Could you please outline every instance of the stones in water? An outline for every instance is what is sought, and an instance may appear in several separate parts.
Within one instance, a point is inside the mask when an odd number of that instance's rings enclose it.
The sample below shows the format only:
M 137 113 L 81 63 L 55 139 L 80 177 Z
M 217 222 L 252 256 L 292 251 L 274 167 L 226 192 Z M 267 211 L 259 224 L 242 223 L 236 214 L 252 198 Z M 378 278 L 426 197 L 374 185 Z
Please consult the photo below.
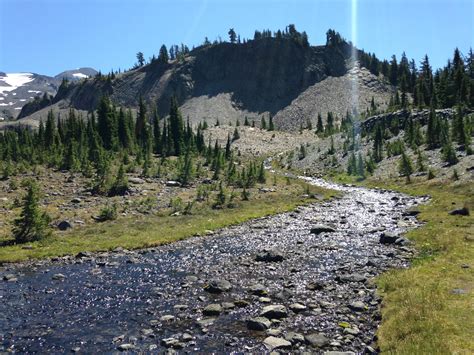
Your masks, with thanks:
M 390 232 L 385 232 L 380 235 L 379 242 L 382 244 L 393 244 L 400 238 L 397 234 Z
M 56 280 L 61 281 L 65 279 L 66 277 L 66 276 L 60 273 L 56 274 L 55 273 L 52 277 L 53 280 Z
M 274 250 L 264 250 L 264 251 L 256 255 L 255 259 L 256 261 L 265 262 L 281 262 L 284 260 L 284 256 L 280 251 Z
M 356 301 L 349 304 L 349 308 L 352 310 L 357 311 L 359 312 L 364 311 L 367 309 L 367 305 L 360 301 Z
M 322 233 L 332 233 L 337 231 L 332 227 L 327 225 L 321 224 L 322 225 L 317 225 L 311 228 L 310 233 L 318 235 Z
M 172 315 L 164 315 L 159 319 L 163 322 L 169 322 L 174 321 L 175 317 Z
M 210 304 L 203 309 L 203 314 L 206 316 L 218 316 L 222 311 L 223 310 L 221 305 L 219 304 Z
M 264 344 L 270 351 L 282 349 L 290 349 L 292 344 L 288 341 L 282 338 L 271 336 L 268 337 L 264 339 Z
M 325 284 L 323 282 L 319 281 L 310 281 L 306 286 L 307 289 L 310 290 L 323 290 L 325 286 Z
M 302 312 L 306 310 L 307 308 L 306 306 L 300 303 L 294 303 L 290 305 L 289 306 L 290 310 L 291 310 L 296 313 Z
M 130 351 L 134 349 L 135 349 L 135 347 L 134 345 L 129 343 L 124 343 L 126 344 L 121 344 L 116 348 L 120 351 Z
M 162 339 L 160 343 L 161 345 L 167 348 L 171 348 L 180 349 L 184 347 L 184 346 L 178 339 L 172 338 L 164 338 L 166 339 Z
M 232 286 L 230 282 L 226 280 L 222 279 L 212 279 L 204 288 L 207 292 L 214 293 L 216 294 L 230 291 L 232 288 Z
M 343 283 L 350 282 L 365 282 L 367 279 L 364 275 L 355 273 L 357 274 L 345 274 L 336 276 L 336 281 Z
M 305 336 L 305 339 L 306 343 L 312 347 L 317 348 L 322 348 L 328 345 L 329 344 L 329 340 L 324 334 L 318 333 L 313 333 Z
M 298 333 L 294 332 L 290 332 L 285 335 L 285 339 L 289 341 L 293 344 L 303 343 L 305 342 L 305 338 L 303 334 Z
M 271 324 L 270 320 L 264 317 L 256 317 L 247 320 L 246 323 L 248 329 L 258 331 L 264 331 L 270 328 Z
M 469 216 L 470 214 L 470 212 L 468 208 L 466 207 L 462 207 L 464 208 L 456 209 L 455 209 L 449 212 L 450 215 L 456 215 L 465 216 Z
M 263 296 L 267 295 L 267 292 L 264 285 L 260 284 L 254 284 L 249 287 L 249 291 L 253 294 L 259 296 Z
M 16 282 L 18 280 L 16 276 L 13 274 L 8 274 L 3 276 L 3 280 L 9 282 Z
M 261 317 L 264 317 L 270 319 L 278 319 L 285 318 L 288 316 L 288 312 L 285 306 L 281 305 L 270 305 L 263 308 L 261 313 L 260 314 Z

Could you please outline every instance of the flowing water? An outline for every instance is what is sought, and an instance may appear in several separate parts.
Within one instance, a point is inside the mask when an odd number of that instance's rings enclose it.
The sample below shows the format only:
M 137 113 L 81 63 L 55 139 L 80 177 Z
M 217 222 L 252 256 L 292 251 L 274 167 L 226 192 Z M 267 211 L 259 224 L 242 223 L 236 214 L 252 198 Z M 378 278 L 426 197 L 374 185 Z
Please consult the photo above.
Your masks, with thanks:
M 0 281 L 0 351 L 55 353 L 78 351 L 88 353 L 114 352 L 121 348 L 144 352 L 160 352 L 171 346 L 193 352 L 263 352 L 269 349 L 262 343 L 269 333 L 248 330 L 245 320 L 258 316 L 264 306 L 280 304 L 288 309 L 288 317 L 272 322 L 270 334 L 292 340 L 292 351 L 315 349 L 306 342 L 291 336 L 290 331 L 302 334 L 321 333 L 329 340 L 324 350 L 363 352 L 372 342 L 379 320 L 379 300 L 372 281 L 373 277 L 390 268 L 406 267 L 412 252 L 408 247 L 380 244 L 379 237 L 383 231 L 402 233 L 419 225 L 414 217 L 403 212 L 425 199 L 408 197 L 399 193 L 331 184 L 319 179 L 305 178 L 309 183 L 341 191 L 341 197 L 299 208 L 294 212 L 258 219 L 202 237 L 196 237 L 157 248 L 138 251 L 119 250 L 112 252 L 65 258 L 0 268 L 0 279 L 13 274 L 17 282 Z M 208 293 L 204 288 L 210 280 L 215 278 L 229 281 L 233 289 L 219 294 Z M 256 254 L 265 250 L 273 250 L 282 255 L 285 260 L 278 262 L 255 261 Z M 203 309 L 210 304 L 220 304 L 223 308 L 219 316 L 203 316 Z M 332 226 L 336 232 L 316 234 L 310 233 L 311 228 L 320 224 Z M 256 284 L 264 286 L 259 295 L 252 294 L 249 289 Z M 358 300 L 364 304 L 364 310 L 355 310 L 350 305 Z M 303 309 L 293 311 L 295 303 L 303 304 Z M 166 344 L 161 340 L 171 338 Z

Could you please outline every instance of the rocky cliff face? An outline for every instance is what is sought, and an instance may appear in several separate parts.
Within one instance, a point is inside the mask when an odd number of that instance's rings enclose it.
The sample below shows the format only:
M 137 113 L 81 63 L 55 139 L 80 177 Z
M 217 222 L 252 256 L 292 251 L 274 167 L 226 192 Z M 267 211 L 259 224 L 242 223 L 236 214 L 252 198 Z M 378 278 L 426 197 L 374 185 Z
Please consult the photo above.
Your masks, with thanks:
M 150 107 L 157 107 L 160 116 L 167 116 L 171 97 L 176 95 L 184 116 L 195 123 L 204 120 L 234 123 L 238 119 L 243 120 L 245 116 L 259 123 L 261 115 L 276 115 L 281 129 L 291 130 L 299 127 L 301 121 L 306 121 L 308 117 L 315 120 L 317 110 L 324 114 L 328 111 L 344 112 L 353 104 L 347 99 L 337 110 L 332 97 L 339 98 L 346 89 L 343 84 L 335 87 L 329 86 L 323 90 L 310 91 L 313 86 L 324 82 L 329 78 L 341 78 L 348 74 L 347 61 L 350 57 L 349 46 L 344 44 L 336 48 L 323 46 L 315 47 L 305 46 L 298 42 L 290 39 L 265 38 L 241 44 L 224 43 L 196 48 L 182 61 L 177 60 L 166 63 L 156 61 L 142 67 L 117 75 L 114 79 L 94 78 L 60 89 L 53 102 L 58 107 L 72 107 L 79 110 L 89 111 L 95 109 L 101 96 L 108 95 L 117 105 L 133 108 L 138 106 L 139 96 L 143 97 Z M 383 94 L 379 101 L 387 101 L 391 90 L 384 86 L 380 91 Z M 364 98 L 369 104 L 371 95 Z M 373 81 L 381 83 L 374 76 Z M 300 107 L 310 107 L 310 109 L 300 109 Z

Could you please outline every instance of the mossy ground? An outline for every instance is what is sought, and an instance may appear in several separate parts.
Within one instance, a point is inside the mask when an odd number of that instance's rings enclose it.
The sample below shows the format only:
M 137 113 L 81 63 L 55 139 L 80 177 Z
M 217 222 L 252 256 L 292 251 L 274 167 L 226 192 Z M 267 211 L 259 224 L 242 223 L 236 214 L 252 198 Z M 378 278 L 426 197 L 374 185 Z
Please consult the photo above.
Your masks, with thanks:
M 378 332 L 378 343 L 382 351 L 386 353 L 415 354 L 474 354 L 474 217 L 472 216 L 474 204 L 474 184 L 460 184 L 450 181 L 440 181 L 433 183 L 423 178 L 415 178 L 411 184 L 406 184 L 404 179 L 394 180 L 383 184 L 369 181 L 364 184 L 394 189 L 413 195 L 431 195 L 430 203 L 419 207 L 421 212 L 419 218 L 425 225 L 408 233 L 407 237 L 412 241 L 419 252 L 411 267 L 405 270 L 392 270 L 379 277 L 378 282 L 379 291 L 383 297 L 382 322 Z M 471 216 L 452 216 L 447 213 L 453 209 L 468 206 L 471 211 Z

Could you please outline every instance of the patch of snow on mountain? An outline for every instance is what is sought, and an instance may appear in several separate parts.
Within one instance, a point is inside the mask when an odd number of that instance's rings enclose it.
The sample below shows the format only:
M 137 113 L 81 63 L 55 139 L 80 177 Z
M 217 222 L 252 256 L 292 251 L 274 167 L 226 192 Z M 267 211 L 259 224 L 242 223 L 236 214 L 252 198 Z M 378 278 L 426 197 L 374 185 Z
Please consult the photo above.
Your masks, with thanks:
M 81 78 L 88 78 L 88 75 L 86 75 L 82 73 L 76 73 L 72 74 L 74 77 Z
M 8 85 L 10 86 L 0 86 L 0 93 L 2 93 L 6 91 L 12 91 L 25 84 L 34 80 L 34 78 L 32 78 L 33 74 L 29 73 L 9 73 L 5 75 L 7 76 L 2 76 L 0 77 L 0 81 L 2 81 Z

